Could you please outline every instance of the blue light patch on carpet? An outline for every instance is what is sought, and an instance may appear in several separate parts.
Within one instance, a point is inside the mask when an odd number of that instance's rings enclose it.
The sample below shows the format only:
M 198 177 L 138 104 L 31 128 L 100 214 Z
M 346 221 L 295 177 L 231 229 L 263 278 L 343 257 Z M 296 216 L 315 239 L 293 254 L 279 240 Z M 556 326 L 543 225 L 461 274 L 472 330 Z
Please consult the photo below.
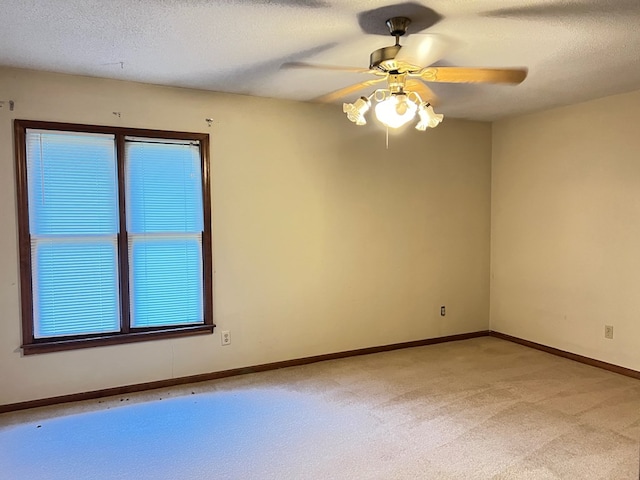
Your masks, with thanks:
M 57 418 L 0 429 L 0 471 L 4 480 L 137 479 L 230 478 L 304 478 L 308 466 L 315 472 L 326 470 L 328 476 L 340 463 L 348 463 L 351 467 L 367 469 L 367 465 L 359 465 L 358 450 L 380 448 L 380 438 L 386 438 L 380 423 L 364 409 L 327 403 L 315 397 L 278 389 L 253 389 L 233 392 L 208 393 L 124 406 L 111 409 Z

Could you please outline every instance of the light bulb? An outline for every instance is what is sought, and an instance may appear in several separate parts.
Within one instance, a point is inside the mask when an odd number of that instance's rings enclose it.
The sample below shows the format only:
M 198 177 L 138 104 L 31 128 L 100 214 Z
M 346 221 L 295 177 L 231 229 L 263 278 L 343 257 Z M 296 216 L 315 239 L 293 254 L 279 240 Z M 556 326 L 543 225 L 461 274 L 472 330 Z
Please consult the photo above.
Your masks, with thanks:
M 390 128 L 399 128 L 414 118 L 417 108 L 416 103 L 403 94 L 392 94 L 391 96 L 377 104 L 375 110 L 376 116 L 381 123 Z

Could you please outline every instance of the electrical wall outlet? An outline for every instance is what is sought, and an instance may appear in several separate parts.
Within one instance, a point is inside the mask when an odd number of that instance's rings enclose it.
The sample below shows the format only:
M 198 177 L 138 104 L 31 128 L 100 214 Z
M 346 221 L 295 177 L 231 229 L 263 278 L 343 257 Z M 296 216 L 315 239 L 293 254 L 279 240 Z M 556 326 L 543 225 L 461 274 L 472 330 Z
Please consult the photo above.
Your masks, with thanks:
M 221 344 L 224 346 L 229 345 L 231 344 L 230 333 L 229 331 L 221 331 Z
M 446 314 L 446 309 L 444 305 L 440 307 L 440 315 L 444 317 Z
M 613 326 L 611 325 L 605 325 L 605 338 L 609 339 L 613 339 Z

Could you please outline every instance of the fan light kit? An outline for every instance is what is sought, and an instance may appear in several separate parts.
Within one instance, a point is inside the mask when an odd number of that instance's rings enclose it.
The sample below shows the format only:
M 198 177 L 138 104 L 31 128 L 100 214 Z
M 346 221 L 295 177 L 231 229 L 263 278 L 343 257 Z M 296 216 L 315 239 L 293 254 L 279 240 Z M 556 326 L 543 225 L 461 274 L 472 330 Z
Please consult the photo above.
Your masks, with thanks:
M 403 47 L 398 40 L 407 33 L 407 28 L 412 21 L 407 17 L 397 16 L 385 21 L 390 33 L 395 39 L 396 44 L 373 51 L 370 56 L 369 68 L 364 68 L 330 65 L 321 65 L 302 62 L 292 62 L 282 65 L 288 68 L 309 68 L 348 72 L 373 74 L 376 78 L 343 88 L 315 99 L 316 102 L 332 103 L 363 89 L 386 81 L 387 87 L 377 89 L 367 96 L 362 96 L 352 103 L 343 103 L 343 111 L 349 120 L 359 126 L 367 123 L 365 116 L 375 103 L 375 116 L 381 123 L 389 128 L 399 128 L 411 121 L 418 115 L 419 120 L 415 128 L 421 131 L 435 127 L 440 124 L 444 116 L 434 112 L 433 105 L 437 103 L 437 96 L 426 84 L 432 82 L 463 83 L 519 84 L 527 77 L 527 68 L 500 69 L 496 68 L 478 68 L 439 66 L 430 66 L 444 55 L 448 41 L 439 35 L 427 34 L 411 35 Z
M 362 96 L 355 103 L 343 103 L 343 112 L 347 114 L 347 118 L 357 125 L 366 125 L 365 114 L 371 109 L 372 99 L 376 102 L 375 111 L 376 118 L 384 125 L 389 128 L 398 128 L 403 126 L 414 119 L 417 112 L 419 117 L 419 121 L 415 128 L 421 131 L 438 126 L 442 122 L 444 115 L 435 113 L 431 104 L 423 100 L 417 92 L 402 89 L 394 91 L 387 89 L 377 89 L 367 97 Z

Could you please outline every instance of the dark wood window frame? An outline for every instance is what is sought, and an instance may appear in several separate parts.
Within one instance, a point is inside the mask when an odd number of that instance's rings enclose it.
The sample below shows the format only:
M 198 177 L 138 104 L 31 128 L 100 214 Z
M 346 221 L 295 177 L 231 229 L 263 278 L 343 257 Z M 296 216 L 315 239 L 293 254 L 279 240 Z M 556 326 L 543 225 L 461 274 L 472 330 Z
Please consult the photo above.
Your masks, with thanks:
M 212 249 L 209 138 L 209 134 L 64 123 L 24 120 L 14 120 L 14 126 L 19 244 L 20 278 L 22 329 L 22 350 L 25 355 L 125 343 L 212 333 L 215 326 L 213 319 L 213 264 Z M 127 254 L 128 242 L 125 224 L 125 199 L 123 193 L 119 193 L 120 231 L 118 238 L 118 260 L 120 295 L 120 331 L 115 333 L 44 338 L 34 338 L 31 245 L 29 226 L 26 134 L 28 129 L 49 130 L 57 132 L 111 134 L 115 136 L 116 147 L 118 192 L 125 192 L 124 148 L 126 136 L 173 140 L 198 141 L 200 145 L 204 225 L 202 236 L 204 323 L 195 325 L 140 328 L 130 328 L 129 311 L 128 258 Z

